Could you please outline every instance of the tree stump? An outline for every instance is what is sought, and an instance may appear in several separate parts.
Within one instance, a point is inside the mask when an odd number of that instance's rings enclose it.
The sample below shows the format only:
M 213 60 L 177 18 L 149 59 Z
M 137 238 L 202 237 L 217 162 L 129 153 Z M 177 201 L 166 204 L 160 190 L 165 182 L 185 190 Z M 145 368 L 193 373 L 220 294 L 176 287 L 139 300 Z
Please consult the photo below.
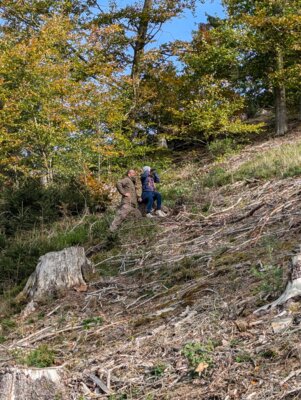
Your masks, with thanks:
M 273 308 L 280 306 L 286 303 L 287 301 L 296 297 L 301 297 L 301 247 L 300 252 L 292 258 L 291 264 L 291 268 L 286 288 L 282 295 L 278 299 L 271 303 L 262 307 L 255 311 L 255 313 Z
M 73 288 L 83 291 L 86 290 L 87 286 L 85 281 L 90 273 L 94 272 L 93 267 L 88 259 L 86 258 L 84 248 L 80 247 L 71 247 L 57 252 L 51 252 L 46 254 L 40 258 L 36 269 L 29 278 L 21 294 L 18 296 L 19 300 L 28 300 L 32 302 L 38 302 L 46 298 L 50 295 L 59 295 L 63 293 L 68 289 Z
M 65 389 L 62 383 L 62 378 L 58 368 L 49 368 L 41 369 L 35 368 L 31 369 L 25 368 L 6 368 L 0 371 L 0 400 L 58 400 L 56 399 L 64 400 L 68 400 L 69 396 L 67 396 Z

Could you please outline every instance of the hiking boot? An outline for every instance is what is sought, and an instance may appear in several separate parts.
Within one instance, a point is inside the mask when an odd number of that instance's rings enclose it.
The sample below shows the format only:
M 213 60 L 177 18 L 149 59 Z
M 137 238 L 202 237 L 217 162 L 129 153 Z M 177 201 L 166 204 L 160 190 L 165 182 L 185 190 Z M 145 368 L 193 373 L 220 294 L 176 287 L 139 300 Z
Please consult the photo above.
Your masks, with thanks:
M 146 218 L 154 218 L 154 217 L 151 213 L 147 213 L 146 216 Z
M 156 213 L 157 216 L 162 217 L 166 217 L 166 214 L 161 210 L 157 210 Z

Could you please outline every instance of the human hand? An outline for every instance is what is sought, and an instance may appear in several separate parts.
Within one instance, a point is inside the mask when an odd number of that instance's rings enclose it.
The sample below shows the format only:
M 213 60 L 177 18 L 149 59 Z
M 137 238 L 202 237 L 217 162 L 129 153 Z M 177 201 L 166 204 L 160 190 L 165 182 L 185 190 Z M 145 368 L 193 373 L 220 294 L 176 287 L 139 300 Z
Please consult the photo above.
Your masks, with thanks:
M 126 197 L 130 197 L 130 193 L 125 193 L 124 197 L 125 196 Z
M 142 201 L 142 197 L 138 197 L 138 202 L 141 203 Z

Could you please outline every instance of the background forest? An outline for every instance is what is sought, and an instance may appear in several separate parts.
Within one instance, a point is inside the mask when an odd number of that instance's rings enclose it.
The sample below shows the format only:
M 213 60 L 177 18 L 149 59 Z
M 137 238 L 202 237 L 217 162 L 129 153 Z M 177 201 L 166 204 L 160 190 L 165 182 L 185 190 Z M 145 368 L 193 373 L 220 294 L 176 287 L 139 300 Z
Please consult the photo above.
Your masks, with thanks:
M 285 135 L 289 128 L 289 120 L 301 119 L 301 0 L 223 0 L 227 17 L 222 19 L 208 15 L 208 21 L 199 25 L 190 42 L 176 41 L 156 46 L 156 35 L 165 23 L 196 7 L 195 0 L 146 0 L 120 7 L 114 1 L 105 10 L 98 1 L 61 0 L 17 1 L 3 0 L 0 5 L 0 203 L 2 287 L 7 287 L 7 282 L 20 283 L 32 268 L 31 261 L 45 251 L 80 242 L 77 237 L 44 247 L 39 243 L 29 247 L 16 239 L 25 232 L 71 215 L 78 215 L 88 209 L 93 212 L 105 210 L 111 199 L 111 189 L 116 179 L 129 166 L 138 167 L 150 159 L 160 167 L 170 164 L 173 155 L 188 147 L 202 146 L 218 156 L 256 135 L 266 135 L 267 128 L 276 135 Z M 262 110 L 273 117 L 263 123 Z M 19 267 L 15 273 L 16 260 Z

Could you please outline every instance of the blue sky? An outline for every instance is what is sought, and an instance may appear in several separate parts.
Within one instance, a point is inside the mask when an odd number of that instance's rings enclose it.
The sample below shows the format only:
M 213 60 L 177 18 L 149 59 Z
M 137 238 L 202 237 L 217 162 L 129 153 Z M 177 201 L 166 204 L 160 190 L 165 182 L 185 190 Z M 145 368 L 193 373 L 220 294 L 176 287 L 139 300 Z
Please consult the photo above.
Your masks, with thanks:
M 157 34 L 156 40 L 158 44 L 164 43 L 176 40 L 185 40 L 189 41 L 192 36 L 192 31 L 197 29 L 198 24 L 202 22 L 206 22 L 206 13 L 213 16 L 224 17 L 225 13 L 223 8 L 221 4 L 221 0 L 208 0 L 203 4 L 198 4 L 197 9 L 194 15 L 189 11 L 188 11 L 183 15 L 179 18 L 176 18 L 167 23 L 163 25 L 162 31 Z
M 181 17 L 172 20 L 163 25 L 161 32 L 158 33 L 155 38 L 155 46 L 158 45 L 176 40 L 180 40 L 189 41 L 192 36 L 192 31 L 196 30 L 199 23 L 206 22 L 206 13 L 213 16 L 224 17 L 225 13 L 221 3 L 222 0 L 205 0 L 204 4 L 200 4 L 200 0 L 196 0 L 197 7 L 194 16 L 190 11 L 186 11 Z M 117 6 L 124 7 L 130 4 L 137 3 L 137 0 L 116 0 Z M 100 7 L 104 9 L 109 9 L 109 0 L 100 1 Z M 141 4 L 144 0 L 138 0 Z

